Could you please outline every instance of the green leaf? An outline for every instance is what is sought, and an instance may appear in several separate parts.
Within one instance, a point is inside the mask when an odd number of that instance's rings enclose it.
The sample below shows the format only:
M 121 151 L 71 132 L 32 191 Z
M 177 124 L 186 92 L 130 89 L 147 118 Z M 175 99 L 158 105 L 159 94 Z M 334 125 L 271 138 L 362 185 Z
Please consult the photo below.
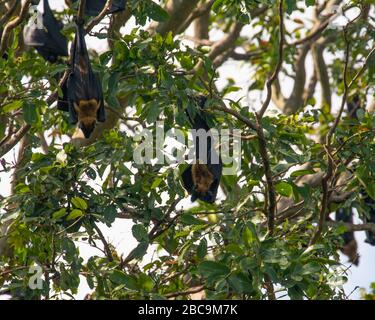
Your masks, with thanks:
M 151 124 L 155 122 L 159 116 L 161 111 L 157 103 L 153 102 L 149 105 L 147 116 L 146 118 L 147 122 Z
M 23 104 L 23 115 L 25 122 L 31 125 L 35 124 L 38 120 L 38 115 L 37 111 L 36 106 L 26 102 L 24 103 Z
M 293 191 L 293 187 L 288 183 L 284 181 L 280 181 L 282 182 L 278 182 L 275 186 L 275 189 L 277 193 L 281 195 L 286 197 L 290 197 L 292 195 Z
M 230 273 L 230 269 L 225 265 L 224 264 L 213 261 L 204 261 L 198 265 L 198 272 L 204 276 L 207 277 L 216 277 L 225 276 L 229 274 Z
M 10 112 L 18 109 L 22 107 L 23 105 L 23 101 L 21 100 L 17 100 L 5 105 L 2 109 L 5 113 L 9 113 Z
M 287 13 L 290 14 L 295 10 L 297 9 L 297 5 L 296 0 L 286 0 L 287 9 L 286 10 Z
M 159 22 L 164 22 L 168 20 L 169 19 L 169 15 L 164 9 L 154 2 L 151 2 L 150 5 L 150 9 L 148 13 L 148 15 L 151 19 L 156 21 Z
M 291 177 L 297 177 L 310 174 L 314 174 L 315 172 L 314 170 L 310 169 L 305 169 L 301 170 L 297 170 L 291 173 Z
M 142 259 L 145 254 L 146 254 L 148 247 L 149 243 L 147 242 L 140 242 L 137 247 L 136 247 L 132 253 L 132 256 L 136 259 Z
M 315 5 L 315 0 L 305 0 L 305 3 L 307 7 Z
M 207 241 L 206 239 L 202 239 L 199 244 L 197 248 L 197 256 L 199 259 L 203 259 L 207 254 Z
M 251 281 L 248 276 L 241 272 L 237 272 L 235 273 L 230 275 L 227 280 L 229 285 L 239 294 L 244 294 L 248 293 L 249 294 L 253 292 L 254 291 L 252 285 Z
M 152 279 L 150 277 L 143 273 L 140 273 L 138 276 L 138 284 L 139 288 L 145 290 L 143 291 L 149 292 L 153 289 L 154 285 L 154 283 Z
M 205 224 L 205 222 L 201 220 L 194 217 L 193 215 L 189 214 L 183 214 L 180 219 L 181 223 L 188 225 L 200 225 Z
M 63 217 L 66 213 L 66 208 L 61 208 L 61 209 L 53 213 L 52 218 L 55 220 L 57 220 Z
M 86 202 L 86 201 L 79 197 L 75 197 L 71 199 L 72 204 L 77 208 L 82 210 L 86 210 L 88 207 L 87 203 Z
M 132 233 L 135 239 L 140 242 L 143 241 L 148 241 L 148 233 L 146 229 L 143 225 L 139 224 L 135 225 L 133 225 L 132 229 Z
M 115 206 L 114 205 L 110 205 L 106 207 L 104 211 L 104 218 L 107 224 L 112 224 L 115 220 L 117 216 L 117 211 Z
M 129 275 L 127 275 L 123 272 L 119 270 L 115 270 L 110 274 L 109 279 L 116 284 L 123 285 L 127 288 L 133 290 L 138 290 L 138 287 L 137 282 L 135 278 Z
M 160 177 L 156 179 L 155 179 L 152 184 L 151 187 L 151 189 L 156 189 L 164 179 L 165 178 L 160 178 Z
M 66 219 L 68 221 L 73 220 L 82 216 L 83 216 L 83 211 L 82 211 L 78 209 L 73 209 L 69 214 Z

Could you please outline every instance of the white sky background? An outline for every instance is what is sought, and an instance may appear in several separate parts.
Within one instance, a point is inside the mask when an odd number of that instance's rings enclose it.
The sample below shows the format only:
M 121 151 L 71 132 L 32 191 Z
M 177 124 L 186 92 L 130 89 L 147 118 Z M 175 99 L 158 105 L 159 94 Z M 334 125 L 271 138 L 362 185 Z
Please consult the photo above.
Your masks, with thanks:
M 252 82 L 251 76 L 252 72 L 251 67 L 241 62 L 231 60 L 226 62 L 219 70 L 220 78 L 215 84 L 220 88 L 226 84 L 226 79 L 231 78 L 235 80 L 235 85 L 243 89 L 227 96 L 233 99 L 244 97 L 243 104 L 251 106 L 251 108 L 257 110 L 260 106 L 265 93 L 254 92 L 248 93 L 247 89 Z M 344 286 L 347 295 L 357 286 L 368 289 L 370 283 L 375 281 L 375 248 L 364 242 L 365 236 L 365 232 L 355 232 L 359 248 L 358 249 L 360 256 L 360 263 L 358 267 L 353 266 L 348 270 L 349 280 Z M 107 240 L 117 248 L 119 254 L 127 255 L 138 243 L 133 237 L 131 232 L 132 222 L 128 220 L 117 219 L 110 228 L 104 225 L 100 226 Z M 99 39 L 88 36 L 86 38 L 88 48 L 94 49 L 99 52 L 107 50 L 107 41 L 104 39 Z M 1 173 L 0 178 L 0 193 L 3 197 L 9 195 L 10 189 L 10 174 L 6 173 Z M 92 248 L 86 244 L 79 243 L 81 254 L 86 259 L 93 255 L 102 255 L 102 253 L 96 249 Z M 287 95 L 291 92 L 293 83 L 291 79 L 281 76 L 280 82 L 282 83 L 283 92 Z M 76 298 L 81 299 L 90 291 L 85 281 L 81 281 L 79 292 Z M 64 5 L 64 0 L 49 0 L 52 9 L 61 10 Z M 312 73 L 312 61 L 311 56 L 308 56 L 306 63 L 307 80 Z M 17 153 L 17 146 L 5 156 L 5 161 L 14 161 Z M 133 17 L 121 31 L 124 34 L 128 33 L 135 25 Z M 210 34 L 210 40 L 216 40 L 221 38 L 223 32 L 213 30 Z M 341 97 L 333 96 L 333 108 L 337 110 Z M 192 205 L 188 197 L 180 203 L 179 207 L 187 207 Z M 242 31 L 242 35 L 249 35 L 255 31 L 246 26 Z M 147 256 L 144 261 L 150 259 L 156 247 L 149 248 Z M 319 106 L 320 98 L 320 87 L 318 84 L 315 96 Z M 360 293 L 357 289 L 349 298 L 356 299 L 360 298 Z M 304 20 L 307 17 L 294 13 L 292 17 Z M 291 30 L 295 25 L 291 23 L 286 25 L 287 30 Z M 344 264 L 348 259 L 344 256 L 341 256 L 341 260 Z M 101 25 L 95 27 L 93 31 L 99 31 Z M 309 8 L 306 12 L 307 16 L 311 15 L 311 11 Z M 276 110 L 271 108 L 270 112 L 274 113 Z M 344 19 L 339 20 L 339 22 L 345 23 Z M 362 222 L 357 219 L 356 223 Z M 329 54 L 327 58 L 329 62 Z

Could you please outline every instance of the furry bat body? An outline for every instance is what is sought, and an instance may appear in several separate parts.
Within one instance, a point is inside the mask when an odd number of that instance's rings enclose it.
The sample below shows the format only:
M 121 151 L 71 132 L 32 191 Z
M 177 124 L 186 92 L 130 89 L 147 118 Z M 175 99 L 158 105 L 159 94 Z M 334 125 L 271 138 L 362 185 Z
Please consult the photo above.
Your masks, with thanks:
M 24 41 L 26 45 L 35 48 L 44 59 L 52 63 L 56 62 L 59 56 L 68 56 L 67 39 L 61 34 L 62 25 L 54 16 L 52 11 L 49 6 L 48 0 L 43 0 L 42 28 L 37 28 L 40 27 L 34 19 L 30 19 L 29 24 L 24 28 L 23 33 Z
M 182 178 L 184 187 L 191 195 L 191 201 L 193 202 L 198 199 L 212 204 L 216 199 L 218 189 L 222 173 L 222 163 L 220 158 L 215 149 L 213 148 L 214 142 L 213 136 L 209 132 L 210 128 L 204 118 L 200 114 L 198 109 L 196 115 L 192 117 L 187 110 L 187 114 L 194 129 L 196 130 L 193 136 L 196 158 L 195 163 L 191 164 L 187 168 L 182 174 Z M 206 97 L 198 97 L 197 106 L 201 108 L 204 108 Z M 202 144 L 206 146 L 206 150 L 202 160 L 199 145 L 203 146 Z M 200 138 L 200 131 L 207 139 L 205 140 Z
M 107 1 L 108 0 L 86 0 L 85 10 L 85 14 L 91 16 L 97 16 L 103 9 Z M 126 2 L 123 0 L 113 0 L 109 10 L 108 12 L 109 14 L 124 10 Z M 72 0 L 73 3 L 77 2 L 77 0 Z
M 341 252 L 347 256 L 348 256 L 350 262 L 351 262 L 355 265 L 359 265 L 359 257 L 357 251 L 357 244 L 356 240 L 354 236 L 354 232 L 346 232 L 342 234 L 342 238 L 344 242 L 344 247 L 340 248 Z M 347 209 L 341 208 L 336 211 L 335 216 L 335 220 L 337 221 L 341 221 L 347 223 L 353 223 L 353 213 L 351 208 Z
M 67 80 L 63 83 L 62 87 L 63 97 L 58 99 L 58 109 L 70 112 L 71 124 L 77 124 L 84 134 L 85 138 L 89 138 L 97 122 L 105 122 L 105 112 L 103 96 L 100 80 L 94 73 L 91 66 L 84 37 L 84 31 L 83 26 L 77 24 L 77 29 L 74 41 L 72 45 L 71 54 L 71 72 Z

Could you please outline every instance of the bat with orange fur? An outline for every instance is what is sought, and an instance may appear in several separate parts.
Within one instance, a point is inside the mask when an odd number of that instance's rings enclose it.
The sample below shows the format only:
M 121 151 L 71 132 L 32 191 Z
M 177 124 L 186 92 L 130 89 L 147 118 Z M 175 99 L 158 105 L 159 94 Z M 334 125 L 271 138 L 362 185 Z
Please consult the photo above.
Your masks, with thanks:
M 100 80 L 92 69 L 84 37 L 84 30 L 82 25 L 77 25 L 76 35 L 71 50 L 71 72 L 69 76 L 62 86 L 63 97 L 58 99 L 58 109 L 70 112 L 71 123 L 75 125 L 78 121 L 78 126 L 84 134 L 85 138 L 89 138 L 97 123 L 105 121 L 105 112 L 103 96 Z
M 188 110 L 186 111 L 194 130 L 193 133 L 193 138 L 195 150 L 195 155 L 196 159 L 194 163 L 188 166 L 182 174 L 182 178 L 184 187 L 191 196 L 192 203 L 198 199 L 212 204 L 216 199 L 222 173 L 222 163 L 220 158 L 213 146 L 214 144 L 213 137 L 209 131 L 210 129 L 205 120 L 200 114 L 200 108 L 204 108 L 206 98 L 201 96 L 194 100 L 197 106 L 196 114 L 192 117 Z M 200 146 L 204 150 L 203 155 L 200 152 Z M 198 133 L 203 133 L 202 136 Z

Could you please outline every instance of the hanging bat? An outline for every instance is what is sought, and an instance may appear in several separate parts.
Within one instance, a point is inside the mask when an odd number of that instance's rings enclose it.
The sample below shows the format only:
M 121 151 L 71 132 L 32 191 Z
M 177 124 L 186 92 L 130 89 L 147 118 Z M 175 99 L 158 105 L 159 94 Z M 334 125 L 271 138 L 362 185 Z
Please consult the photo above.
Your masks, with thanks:
M 82 131 L 86 139 L 89 138 L 97 122 L 105 122 L 105 112 L 102 89 L 100 81 L 93 71 L 90 62 L 84 36 L 84 30 L 82 25 L 77 25 L 76 34 L 71 50 L 71 72 L 69 76 L 62 86 L 63 97 L 58 99 L 58 109 L 69 112 L 72 125 L 78 122 L 78 126 Z
M 26 45 L 35 48 L 42 57 L 49 62 L 54 63 L 57 61 L 59 56 L 68 56 L 67 39 L 63 36 L 61 32 L 63 25 L 55 18 L 47 0 L 43 0 L 42 26 L 38 25 L 37 21 L 33 18 L 31 18 L 28 25 L 24 28 L 23 33 L 24 41 Z
M 344 247 L 340 248 L 341 252 L 347 256 L 348 256 L 350 262 L 357 266 L 359 263 L 359 256 L 357 250 L 357 242 L 354 235 L 354 232 L 345 232 L 342 234 L 342 238 L 344 242 Z M 353 223 L 353 213 L 351 208 L 347 209 L 341 208 L 336 211 L 335 216 L 335 220 L 337 221 L 341 221 L 347 223 Z
M 369 209 L 369 213 L 370 217 L 369 217 L 365 215 L 363 219 L 365 223 L 375 223 L 375 201 L 370 197 L 367 194 L 363 189 L 361 193 L 364 197 L 364 201 L 366 205 Z M 358 94 L 355 94 L 351 101 L 347 103 L 347 107 L 349 115 L 352 118 L 357 119 L 356 111 L 361 108 L 361 102 Z M 366 231 L 366 238 L 365 242 L 371 244 L 369 245 L 375 246 L 375 235 L 374 233 L 370 231 Z
M 194 132 L 193 138 L 196 156 L 196 160 L 194 164 L 189 165 L 182 174 L 182 178 L 184 187 L 191 196 L 192 203 L 198 199 L 212 204 L 216 199 L 218 189 L 222 173 L 222 163 L 220 158 L 215 149 L 212 147 L 214 143 L 212 135 L 208 134 L 208 139 L 205 141 L 200 141 L 198 132 Z M 187 114 L 193 127 L 196 131 L 201 129 L 208 133 L 210 129 L 205 120 L 198 113 L 192 118 L 187 109 Z M 200 159 L 199 146 L 200 143 L 204 143 L 207 145 L 205 159 Z M 198 97 L 196 100 L 198 106 L 202 108 L 204 107 L 206 99 L 205 97 Z
M 356 114 L 357 110 L 361 108 L 360 98 L 359 98 L 358 94 L 355 94 L 351 101 L 347 102 L 347 107 L 348 115 L 350 118 L 357 119 L 357 115 Z
M 108 0 L 86 0 L 85 9 L 85 14 L 91 16 L 97 16 L 103 9 L 107 1 Z M 111 14 L 120 11 L 125 10 L 125 6 L 126 2 L 125 0 L 113 0 L 109 10 L 108 13 Z M 74 0 L 71 2 L 75 3 L 79 0 Z M 69 5 L 70 0 L 67 4 Z

